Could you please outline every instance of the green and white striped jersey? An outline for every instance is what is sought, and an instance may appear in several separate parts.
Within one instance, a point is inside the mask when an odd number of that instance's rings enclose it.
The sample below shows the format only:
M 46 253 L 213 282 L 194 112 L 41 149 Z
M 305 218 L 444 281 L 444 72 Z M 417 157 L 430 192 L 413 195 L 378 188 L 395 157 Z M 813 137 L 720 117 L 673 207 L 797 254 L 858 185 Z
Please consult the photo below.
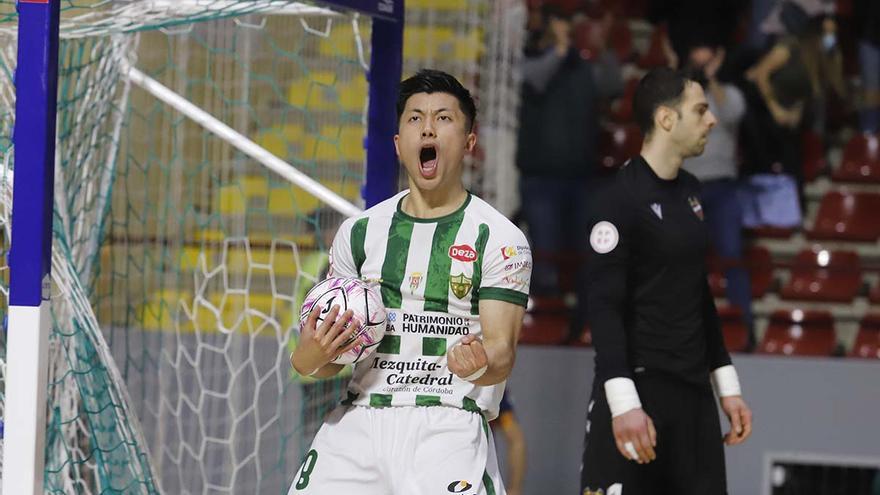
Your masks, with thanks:
M 376 352 L 357 364 L 349 386 L 347 403 L 374 407 L 443 405 L 484 412 L 489 420 L 497 416 L 504 383 L 483 387 L 460 379 L 447 369 L 446 352 L 467 334 L 480 335 L 479 303 L 481 299 L 499 300 L 522 306 L 526 306 L 532 265 L 531 252 L 523 233 L 506 218 L 481 199 L 470 194 L 461 208 L 445 217 L 422 220 L 408 215 L 399 208 L 407 190 L 344 222 L 338 231 L 331 250 L 331 275 L 381 281 L 381 294 L 388 313 L 385 335 Z

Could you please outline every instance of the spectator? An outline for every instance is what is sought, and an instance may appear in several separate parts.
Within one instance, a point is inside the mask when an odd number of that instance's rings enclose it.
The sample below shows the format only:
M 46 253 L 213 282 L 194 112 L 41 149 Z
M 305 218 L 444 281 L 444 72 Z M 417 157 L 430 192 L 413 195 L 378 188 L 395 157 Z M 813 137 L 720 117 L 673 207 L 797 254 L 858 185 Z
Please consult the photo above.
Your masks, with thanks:
M 875 133 L 880 132 L 880 3 L 875 0 L 855 0 L 854 11 L 859 33 L 859 57 L 864 95 L 864 100 L 860 114 L 860 126 L 863 133 Z
M 573 46 L 571 17 L 553 6 L 544 6 L 541 28 L 530 36 L 523 65 L 523 84 L 517 163 L 519 169 L 522 211 L 532 241 L 535 263 L 531 290 L 536 296 L 559 295 L 559 268 L 553 260 L 563 251 L 584 255 L 586 240 L 583 236 L 587 229 L 588 200 L 596 168 L 600 100 L 622 91 L 622 79 L 615 61 L 604 54 L 599 56 L 596 64 L 583 59 Z M 581 329 L 583 320 L 582 316 L 576 316 L 572 322 L 573 334 Z M 577 315 L 582 315 L 584 299 L 580 296 Z
M 803 190 L 803 172 L 801 164 L 800 134 L 805 112 L 822 92 L 823 71 L 819 68 L 823 57 L 821 34 L 822 21 L 820 17 L 810 17 L 804 9 L 794 2 L 786 1 L 782 6 L 779 17 L 788 34 L 780 38 L 766 55 L 761 58 L 745 75 L 750 84 L 745 85 L 748 107 L 743 127 L 743 141 L 747 167 L 753 172 L 787 173 L 795 178 L 801 195 Z
M 737 154 L 738 130 L 746 109 L 744 96 L 736 86 L 719 82 L 716 76 L 725 59 L 725 49 L 713 46 L 700 46 L 691 49 L 687 61 L 688 71 L 692 77 L 704 86 L 710 111 L 716 116 L 717 122 L 703 154 L 684 161 L 684 169 L 696 176 L 702 183 L 701 200 L 706 222 L 714 250 L 719 259 L 727 280 L 726 295 L 729 302 L 742 310 L 744 323 L 749 330 L 749 349 L 753 348 L 755 344 L 751 306 L 751 288 L 748 273 L 743 266 L 742 212 L 737 195 L 737 177 L 738 173 Z

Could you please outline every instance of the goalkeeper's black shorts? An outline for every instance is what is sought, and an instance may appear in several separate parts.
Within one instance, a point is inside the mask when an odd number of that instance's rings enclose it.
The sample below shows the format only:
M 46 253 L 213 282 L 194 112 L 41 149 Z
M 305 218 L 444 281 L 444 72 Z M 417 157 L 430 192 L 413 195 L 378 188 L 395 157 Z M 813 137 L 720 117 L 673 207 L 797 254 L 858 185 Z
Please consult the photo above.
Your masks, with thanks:
M 723 495 L 727 495 L 723 442 L 718 411 L 711 385 L 699 386 L 662 375 L 640 373 L 634 378 L 643 409 L 651 418 L 657 431 L 656 460 L 647 464 L 639 464 L 623 457 L 617 449 L 612 430 L 611 417 L 604 390 L 604 382 L 594 385 L 588 413 L 581 479 L 582 494 L 597 495 Z

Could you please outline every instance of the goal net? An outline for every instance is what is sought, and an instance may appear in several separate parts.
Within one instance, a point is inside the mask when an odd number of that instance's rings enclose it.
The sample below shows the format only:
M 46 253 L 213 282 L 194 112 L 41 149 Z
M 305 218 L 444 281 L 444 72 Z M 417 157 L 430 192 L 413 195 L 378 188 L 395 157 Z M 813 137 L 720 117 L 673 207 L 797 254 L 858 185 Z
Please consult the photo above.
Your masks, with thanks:
M 62 0 L 53 238 L 52 323 L 44 485 L 47 493 L 284 493 L 324 415 L 340 402 L 347 376 L 317 382 L 292 375 L 289 363 L 302 296 L 324 274 L 328 244 L 343 217 L 339 203 L 360 204 L 364 172 L 371 19 L 356 14 L 283 0 Z M 471 187 L 504 204 L 512 163 L 517 83 L 512 67 L 517 53 L 522 9 L 507 1 L 415 0 L 407 3 L 404 76 L 429 65 L 452 72 L 479 94 L 489 143 L 471 166 Z M 16 18 L 13 0 L 0 1 L 0 308 L 6 318 L 14 147 L 12 143 L 15 104 Z M 286 171 L 297 170 L 337 194 L 335 208 L 289 180 Z M 221 132 L 172 103 L 176 96 L 233 132 Z M 249 154 L 245 140 L 264 153 Z M 0 359 L 5 360 L 5 339 L 0 346 Z

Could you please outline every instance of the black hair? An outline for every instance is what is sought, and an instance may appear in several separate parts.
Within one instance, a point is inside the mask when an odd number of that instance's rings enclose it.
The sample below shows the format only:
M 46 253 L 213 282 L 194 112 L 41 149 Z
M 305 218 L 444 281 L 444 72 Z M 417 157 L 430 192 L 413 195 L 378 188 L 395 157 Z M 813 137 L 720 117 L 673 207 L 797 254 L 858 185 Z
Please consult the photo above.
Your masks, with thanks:
M 679 107 L 685 89 L 688 82 L 697 82 L 683 72 L 664 67 L 650 70 L 639 82 L 633 98 L 633 111 L 634 117 L 644 136 L 649 136 L 654 129 L 654 115 L 659 106 Z
M 415 94 L 422 93 L 432 94 L 436 92 L 452 94 L 458 100 L 460 107 L 467 120 L 466 127 L 468 131 L 472 130 L 476 119 L 476 105 L 471 94 L 454 76 L 442 71 L 431 69 L 421 69 L 417 74 L 401 82 L 397 105 L 397 116 L 399 121 L 405 108 L 407 100 Z

